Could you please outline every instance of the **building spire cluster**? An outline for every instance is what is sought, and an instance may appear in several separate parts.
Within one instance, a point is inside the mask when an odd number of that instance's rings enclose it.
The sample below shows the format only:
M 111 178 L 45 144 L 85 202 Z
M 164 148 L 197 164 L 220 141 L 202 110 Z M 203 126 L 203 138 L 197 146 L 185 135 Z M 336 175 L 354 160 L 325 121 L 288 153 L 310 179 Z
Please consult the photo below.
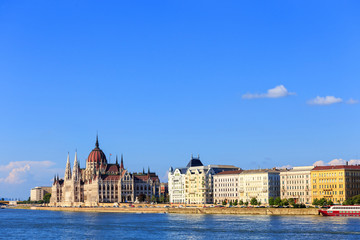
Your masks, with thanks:
M 90 206 L 98 206 L 99 203 L 110 202 L 135 202 L 139 195 L 147 195 L 150 197 L 154 196 L 158 198 L 160 193 L 160 180 L 154 172 L 150 172 L 150 167 L 148 167 L 147 175 L 143 167 L 143 174 L 139 173 L 130 173 L 124 167 L 123 153 L 121 155 L 120 166 L 118 157 L 116 154 L 116 163 L 112 164 L 108 162 L 104 153 L 99 147 L 98 134 L 96 137 L 95 147 L 90 153 L 86 161 L 86 167 L 81 170 L 76 150 L 72 170 L 70 164 L 70 158 L 68 152 L 64 180 L 55 175 L 52 190 L 52 195 L 50 201 L 51 206 L 77 206 L 83 204 Z M 117 186 L 122 186 L 120 190 Z

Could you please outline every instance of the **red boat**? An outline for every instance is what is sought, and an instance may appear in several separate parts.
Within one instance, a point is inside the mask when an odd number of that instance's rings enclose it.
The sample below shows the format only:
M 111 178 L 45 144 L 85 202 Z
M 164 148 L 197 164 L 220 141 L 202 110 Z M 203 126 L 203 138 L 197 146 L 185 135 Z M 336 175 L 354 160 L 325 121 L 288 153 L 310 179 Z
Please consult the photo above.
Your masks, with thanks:
M 319 210 L 319 213 L 323 216 L 330 216 L 349 217 L 360 217 L 360 206 L 358 205 L 339 205 L 335 206 L 331 206 L 330 208 L 326 209 Z

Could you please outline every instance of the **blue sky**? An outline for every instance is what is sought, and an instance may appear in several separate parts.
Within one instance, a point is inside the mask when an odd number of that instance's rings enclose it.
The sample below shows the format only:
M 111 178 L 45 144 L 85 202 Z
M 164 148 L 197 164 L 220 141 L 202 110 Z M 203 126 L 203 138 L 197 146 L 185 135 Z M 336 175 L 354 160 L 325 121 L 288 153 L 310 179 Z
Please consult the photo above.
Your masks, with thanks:
M 319 160 L 328 163 L 335 160 L 360 160 L 359 139 L 360 14 L 358 1 L 103 1 L 0 1 L 0 81 L 1 85 L 0 104 L 0 197 L 27 198 L 31 187 L 48 185 L 55 172 L 63 176 L 68 151 L 73 161 L 76 148 L 83 168 L 99 132 L 100 146 L 107 156 L 124 153 L 125 166 L 131 171 L 139 171 L 149 166 L 165 181 L 167 168 L 186 166 L 191 154 L 199 155 L 204 164 L 232 164 L 245 169 L 273 167 L 311 165 Z

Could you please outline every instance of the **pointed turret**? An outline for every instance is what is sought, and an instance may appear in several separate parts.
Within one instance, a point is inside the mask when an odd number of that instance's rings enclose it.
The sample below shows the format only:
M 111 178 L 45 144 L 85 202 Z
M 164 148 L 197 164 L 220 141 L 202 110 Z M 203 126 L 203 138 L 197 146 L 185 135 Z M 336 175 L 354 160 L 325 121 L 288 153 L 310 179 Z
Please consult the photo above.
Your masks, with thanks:
M 145 174 L 145 171 L 143 167 L 143 174 Z
M 78 164 L 77 155 L 77 150 L 75 153 L 75 157 L 73 169 L 72 177 L 74 181 L 78 181 L 80 177 L 79 174 L 80 176 L 79 162 Z
M 121 162 L 120 169 L 124 169 L 123 158 L 123 154 L 121 154 Z
M 116 155 L 116 165 L 118 165 L 118 155 Z
M 68 152 L 66 167 L 65 171 L 65 175 L 64 179 L 65 178 L 64 180 L 68 180 L 71 179 L 71 170 L 69 157 L 69 153 Z
M 97 133 L 96 138 L 95 148 L 96 146 L 97 150 L 99 148 L 98 135 Z
M 148 167 L 148 174 L 150 174 L 150 167 Z

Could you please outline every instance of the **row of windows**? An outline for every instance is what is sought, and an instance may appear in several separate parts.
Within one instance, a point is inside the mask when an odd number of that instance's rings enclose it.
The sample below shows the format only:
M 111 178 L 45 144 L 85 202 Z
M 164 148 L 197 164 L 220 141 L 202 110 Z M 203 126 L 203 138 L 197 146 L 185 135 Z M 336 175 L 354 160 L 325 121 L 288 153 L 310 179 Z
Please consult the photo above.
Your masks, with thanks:
M 296 179 L 300 178 L 301 179 L 305 178 L 309 178 L 309 175 L 288 175 L 284 176 L 281 176 L 283 180 L 284 179 Z

